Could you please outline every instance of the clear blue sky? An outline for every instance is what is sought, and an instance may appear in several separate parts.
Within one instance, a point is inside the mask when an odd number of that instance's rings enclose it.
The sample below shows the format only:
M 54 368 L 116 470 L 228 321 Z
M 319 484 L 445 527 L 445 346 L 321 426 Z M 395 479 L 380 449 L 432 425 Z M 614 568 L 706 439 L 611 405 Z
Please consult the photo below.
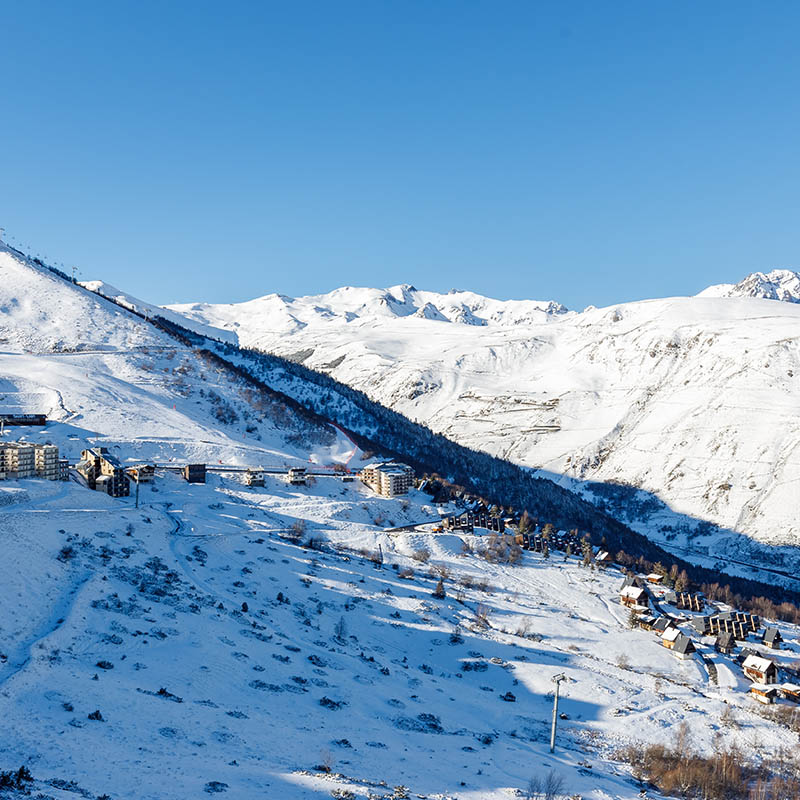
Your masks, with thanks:
M 242 300 L 276 291 L 294 295 L 323 292 L 344 284 L 382 286 L 405 282 L 431 289 L 467 288 L 501 298 L 554 298 L 576 309 L 651 296 L 694 293 L 709 283 L 737 280 L 754 269 L 800 266 L 800 5 L 796 2 L 416 2 L 80 2 L 0 0 L 0 223 L 12 238 L 55 261 L 79 265 L 83 279 L 101 278 L 155 302 Z

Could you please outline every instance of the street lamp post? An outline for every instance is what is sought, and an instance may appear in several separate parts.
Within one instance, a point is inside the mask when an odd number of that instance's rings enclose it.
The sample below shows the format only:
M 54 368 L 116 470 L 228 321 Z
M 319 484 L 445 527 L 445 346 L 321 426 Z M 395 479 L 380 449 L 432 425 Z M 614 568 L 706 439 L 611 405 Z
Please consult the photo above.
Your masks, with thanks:
M 552 717 L 550 744 L 550 752 L 553 753 L 555 748 L 555 741 L 558 715 L 559 693 L 560 687 L 560 683 L 566 679 L 566 675 L 562 673 L 557 675 L 553 676 L 552 680 L 556 685 L 554 696 L 554 701 Z

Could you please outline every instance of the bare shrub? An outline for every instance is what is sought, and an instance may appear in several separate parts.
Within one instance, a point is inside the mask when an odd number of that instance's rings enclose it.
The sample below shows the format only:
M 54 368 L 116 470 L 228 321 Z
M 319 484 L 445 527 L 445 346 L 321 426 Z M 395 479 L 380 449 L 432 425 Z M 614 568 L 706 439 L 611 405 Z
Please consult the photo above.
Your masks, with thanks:
M 404 579 L 413 580 L 415 576 L 414 570 L 410 568 L 405 568 L 398 572 L 398 577 Z
M 420 563 L 427 563 L 430 559 L 431 555 L 430 551 L 426 548 L 423 547 L 418 549 L 413 553 L 412 558 L 416 561 Z
M 478 623 L 481 627 L 488 628 L 490 625 L 490 621 L 491 609 L 487 606 L 483 604 L 479 604 L 476 609 L 475 614 Z
M 289 529 L 289 539 L 293 542 L 299 544 L 307 530 L 307 522 L 303 519 L 296 519 L 291 525 Z

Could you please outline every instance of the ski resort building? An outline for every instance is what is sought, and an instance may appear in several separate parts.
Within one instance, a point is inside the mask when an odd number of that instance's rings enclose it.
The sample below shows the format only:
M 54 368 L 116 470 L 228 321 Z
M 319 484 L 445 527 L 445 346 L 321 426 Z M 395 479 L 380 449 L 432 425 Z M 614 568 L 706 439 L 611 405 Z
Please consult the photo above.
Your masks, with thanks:
M 182 470 L 182 474 L 185 480 L 190 483 L 206 483 L 206 464 L 186 464 Z
M 244 481 L 247 486 L 265 487 L 265 475 L 263 470 L 258 469 L 248 468 L 244 476 Z
M 58 447 L 54 445 L 36 445 L 34 453 L 36 476 L 49 480 L 59 480 L 59 454 Z
M 33 414 L 11 413 L 0 413 L 0 424 L 12 426 L 44 426 L 46 423 L 46 414 Z
M 36 444 L 24 442 L 2 442 L 0 446 L 0 479 L 19 479 L 37 477 L 49 480 L 60 480 L 62 476 L 58 447 L 51 444 Z
M 103 492 L 113 497 L 125 497 L 130 495 L 130 482 L 123 468 L 117 459 L 104 447 L 85 449 L 81 454 L 81 459 L 75 468 L 85 479 L 89 488 Z
M 726 654 L 730 654 L 733 650 L 735 646 L 735 640 L 732 634 L 728 632 L 722 632 L 717 637 L 715 641 L 715 650 L 720 653 Z
M 300 485 L 306 485 L 307 481 L 307 475 L 305 467 L 296 467 L 288 469 L 287 477 L 289 484 L 297 486 Z
M 686 660 L 692 657 L 696 650 L 692 639 L 680 632 L 671 649 L 674 655 L 681 660 Z
M 760 620 L 757 615 L 741 612 L 731 611 L 709 616 L 692 618 L 690 623 L 700 635 L 711 634 L 730 633 L 738 640 L 746 640 L 751 632 L 757 631 L 760 626 Z
M 407 494 L 413 483 L 414 473 L 412 467 L 396 462 L 385 462 L 367 466 L 360 472 L 360 477 L 363 482 L 381 496 L 390 497 Z
M 138 483 L 150 483 L 154 481 L 155 473 L 155 467 L 151 464 L 140 464 L 126 468 L 126 473 L 134 480 Z
M 704 608 L 704 598 L 702 594 L 679 591 L 667 591 L 663 600 L 679 609 L 684 609 L 698 612 L 702 612 Z

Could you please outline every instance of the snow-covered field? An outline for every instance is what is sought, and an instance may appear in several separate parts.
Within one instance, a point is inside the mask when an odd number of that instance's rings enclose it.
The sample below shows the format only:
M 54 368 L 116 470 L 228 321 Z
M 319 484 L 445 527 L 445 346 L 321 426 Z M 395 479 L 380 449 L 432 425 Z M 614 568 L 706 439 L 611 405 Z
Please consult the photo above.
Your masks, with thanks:
M 465 293 L 437 295 L 402 286 L 386 290 L 342 289 L 327 295 L 295 299 L 273 295 L 237 305 L 182 305 L 170 307 L 200 323 L 236 332 L 240 343 L 290 357 L 323 371 L 462 443 L 532 467 L 614 510 L 614 514 L 683 555 L 692 551 L 796 566 L 800 531 L 800 337 L 800 304 L 761 299 L 783 297 L 799 282 L 796 273 L 771 273 L 755 282 L 715 288 L 706 296 L 645 301 L 574 313 L 549 303 L 501 303 Z M 778 552 L 750 547 L 751 540 L 770 545 L 789 545 Z M 592 482 L 601 482 L 612 489 L 593 493 Z M 625 486 L 641 489 L 639 494 L 624 491 Z
M 649 632 L 628 629 L 628 612 L 618 604 L 619 572 L 593 572 L 556 553 L 549 561 L 527 553 L 519 566 L 489 564 L 475 555 L 462 555 L 462 538 L 424 533 L 385 534 L 375 522 L 401 524 L 429 513 L 425 496 L 414 492 L 406 502 L 376 498 L 362 485 L 321 478 L 313 488 L 294 488 L 273 476 L 262 490 L 214 476 L 207 485 L 189 485 L 171 474 L 142 489 L 140 509 L 70 484 L 29 481 L 2 486 L 1 494 L 18 489 L 14 505 L 4 506 L 0 694 L 2 767 L 28 764 L 41 790 L 57 798 L 60 781 L 74 781 L 93 797 L 184 798 L 223 788 L 233 797 L 317 798 L 338 787 L 378 798 L 400 784 L 425 797 L 510 798 L 534 776 L 556 769 L 569 793 L 594 798 L 637 798 L 639 787 L 611 755 L 628 741 L 667 741 L 678 722 L 689 720 L 695 745 L 708 752 L 718 736 L 747 748 L 757 739 L 766 754 L 793 743 L 796 736 L 761 718 L 739 685 L 713 686 L 700 659 L 680 663 Z M 372 553 L 382 546 L 384 569 L 355 553 L 313 550 L 288 542 L 284 535 L 297 519 L 307 526 L 303 537 Z M 557 753 L 548 754 L 552 676 L 564 672 Z M 782 659 L 797 659 L 797 631 L 783 626 L 789 646 Z M 727 702 L 734 710 L 737 727 L 725 726 L 719 717 Z M 443 567 L 446 598 L 431 596 Z M 432 556 L 424 566 L 411 556 L 425 546 Z M 411 567 L 415 577 L 401 579 L 399 570 Z

